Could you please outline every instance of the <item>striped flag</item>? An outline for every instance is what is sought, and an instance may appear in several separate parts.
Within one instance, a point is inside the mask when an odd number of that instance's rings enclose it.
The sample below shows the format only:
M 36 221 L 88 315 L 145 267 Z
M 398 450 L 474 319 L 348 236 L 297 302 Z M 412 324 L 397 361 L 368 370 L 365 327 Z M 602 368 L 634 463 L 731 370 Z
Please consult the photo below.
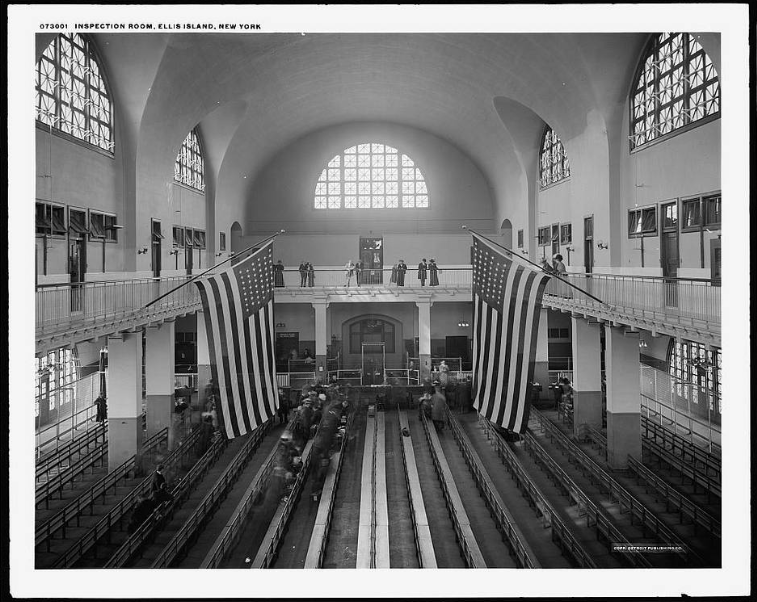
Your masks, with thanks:
M 490 421 L 513 432 L 524 433 L 527 427 L 542 296 L 549 278 L 547 274 L 473 233 L 473 299 L 474 311 L 473 334 L 473 381 L 472 396 L 474 407 Z
M 219 393 L 216 405 L 228 437 L 232 438 L 249 433 L 275 414 L 277 402 L 277 393 L 274 348 L 272 241 L 245 258 L 222 271 L 196 281 L 203 305 L 210 356 L 212 378 Z

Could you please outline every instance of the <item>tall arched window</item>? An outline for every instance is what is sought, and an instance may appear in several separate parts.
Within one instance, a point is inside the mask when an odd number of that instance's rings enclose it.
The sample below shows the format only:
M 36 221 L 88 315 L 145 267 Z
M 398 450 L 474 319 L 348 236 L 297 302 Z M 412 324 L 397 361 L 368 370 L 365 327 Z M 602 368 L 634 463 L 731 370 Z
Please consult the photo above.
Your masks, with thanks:
M 332 158 L 322 172 L 315 187 L 314 205 L 315 209 L 352 209 L 429 208 L 428 189 L 423 175 L 412 159 L 405 154 L 390 146 L 378 143 L 363 143 L 351 147 Z
M 556 133 L 548 126 L 544 133 L 541 146 L 540 163 L 540 187 L 544 188 L 568 178 L 570 175 L 570 165 L 563 145 Z
M 705 118 L 718 116 L 720 111 L 720 89 L 718 75 L 710 59 L 696 40 L 688 33 L 667 33 L 658 34 L 651 40 L 642 57 L 631 91 L 630 146 L 632 150 L 637 147 Z
M 205 188 L 204 177 L 204 161 L 196 128 L 194 128 L 186 137 L 178 154 L 175 161 L 175 170 L 174 177 L 176 181 L 202 192 Z
M 112 109 L 110 97 L 107 90 L 98 58 L 91 42 L 78 34 L 60 34 L 49 45 L 36 65 L 36 119 L 42 123 L 105 150 L 112 151 L 114 147 Z

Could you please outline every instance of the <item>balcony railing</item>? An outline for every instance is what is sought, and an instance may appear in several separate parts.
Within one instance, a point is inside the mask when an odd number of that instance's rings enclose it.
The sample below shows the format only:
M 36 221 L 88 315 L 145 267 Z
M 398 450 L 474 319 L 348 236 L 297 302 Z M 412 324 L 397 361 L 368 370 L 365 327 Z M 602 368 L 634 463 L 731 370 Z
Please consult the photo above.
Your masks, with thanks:
M 131 317 L 142 319 L 200 308 L 200 298 L 196 286 L 190 284 L 172 292 L 147 309 L 142 310 L 146 304 L 186 282 L 187 277 L 143 279 L 40 286 L 36 292 L 36 329 L 38 337 L 61 334 L 80 327 L 104 325 Z M 678 322 L 700 322 L 718 331 L 721 315 L 720 287 L 714 286 L 707 280 L 662 278 L 597 274 L 567 274 L 565 280 L 612 306 L 621 314 Z M 442 267 L 439 274 L 439 284 L 432 287 L 428 279 L 423 287 L 414 268 L 408 269 L 402 287 L 392 277 L 392 269 L 363 270 L 358 283 L 355 273 L 348 280 L 344 268 L 315 269 L 311 287 L 307 279 L 303 287 L 299 273 L 295 268 L 283 271 L 283 286 L 276 289 L 296 294 L 314 292 L 334 294 L 347 291 L 353 293 L 366 289 L 413 292 L 456 289 L 471 290 L 472 269 L 468 267 Z M 601 307 L 595 300 L 553 277 L 546 289 L 546 302 L 561 300 L 589 309 Z
M 77 327 L 94 326 L 131 317 L 145 317 L 162 314 L 168 311 L 200 306 L 200 297 L 196 287 L 192 285 L 185 286 L 171 293 L 147 309 L 142 311 L 145 305 L 186 282 L 187 277 L 140 279 L 39 286 L 36 291 L 36 330 L 38 337 L 68 331 Z

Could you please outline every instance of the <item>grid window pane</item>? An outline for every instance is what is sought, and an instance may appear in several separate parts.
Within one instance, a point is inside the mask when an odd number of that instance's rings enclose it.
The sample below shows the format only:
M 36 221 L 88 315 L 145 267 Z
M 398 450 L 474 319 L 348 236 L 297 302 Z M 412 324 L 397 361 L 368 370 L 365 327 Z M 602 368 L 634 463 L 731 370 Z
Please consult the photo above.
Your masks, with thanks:
M 37 121 L 107 151 L 112 151 L 114 147 L 112 136 L 110 98 L 101 75 L 97 57 L 93 46 L 78 34 L 61 34 L 51 42 L 36 65 L 36 92 L 35 105 Z
M 551 128 L 547 128 L 544 133 L 541 148 L 540 163 L 540 187 L 543 188 L 566 179 L 570 176 L 570 170 L 568 164 L 567 155 L 563 145 L 559 138 Z
M 643 67 L 632 87 L 630 114 L 632 135 L 629 140 L 632 149 L 702 119 L 719 113 L 719 87 L 718 76 L 708 56 L 692 36 L 687 33 L 662 33 L 651 42 L 643 59 Z M 707 93 L 712 88 L 712 96 Z
M 314 207 L 318 209 L 357 208 L 424 208 L 429 206 L 429 191 L 422 172 L 408 155 L 401 155 L 402 168 L 399 168 L 401 154 L 395 149 L 382 143 L 366 143 L 352 146 L 330 160 L 315 185 L 314 198 Z M 181 165 L 181 160 L 177 159 L 177 165 Z
M 174 176 L 175 180 L 198 191 L 203 192 L 205 187 L 204 180 L 204 160 L 202 156 L 199 138 L 194 128 L 186 137 L 179 152 L 175 163 L 176 167 Z

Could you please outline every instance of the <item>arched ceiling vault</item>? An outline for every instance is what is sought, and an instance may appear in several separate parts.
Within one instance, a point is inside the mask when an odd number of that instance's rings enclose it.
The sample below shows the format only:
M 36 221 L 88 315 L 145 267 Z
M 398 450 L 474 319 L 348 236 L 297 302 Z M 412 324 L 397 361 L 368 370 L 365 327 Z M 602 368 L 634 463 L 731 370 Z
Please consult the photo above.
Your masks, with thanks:
M 456 145 L 478 165 L 500 203 L 504 185 L 502 178 L 521 171 L 519 140 L 525 138 L 520 130 L 515 138 L 508 132 L 506 104 L 495 109 L 494 98 L 504 97 L 530 110 L 567 140 L 585 131 L 588 114 L 601 114 L 606 120 L 623 104 L 636 61 L 649 34 L 421 34 L 344 33 L 340 34 L 166 34 L 147 47 L 150 36 L 107 34 L 93 36 L 109 68 L 119 64 L 119 89 L 127 90 L 129 107 L 142 108 L 129 115 L 138 134 L 137 164 L 156 164 L 171 175 L 176 152 L 190 128 L 199 123 L 209 152 L 208 166 L 215 174 L 218 198 L 243 199 L 258 171 L 280 150 L 311 132 L 333 125 L 361 121 L 384 121 L 423 129 Z M 149 59 L 150 70 L 139 69 Z

